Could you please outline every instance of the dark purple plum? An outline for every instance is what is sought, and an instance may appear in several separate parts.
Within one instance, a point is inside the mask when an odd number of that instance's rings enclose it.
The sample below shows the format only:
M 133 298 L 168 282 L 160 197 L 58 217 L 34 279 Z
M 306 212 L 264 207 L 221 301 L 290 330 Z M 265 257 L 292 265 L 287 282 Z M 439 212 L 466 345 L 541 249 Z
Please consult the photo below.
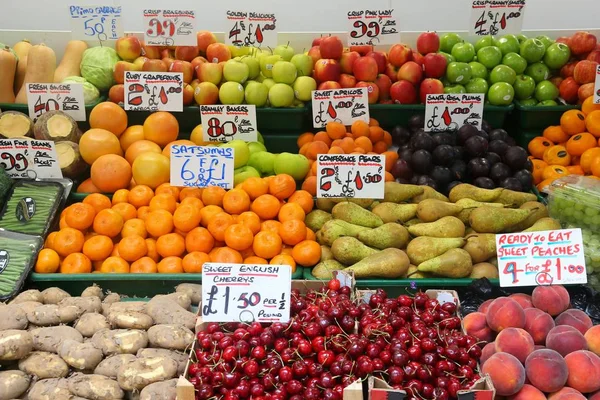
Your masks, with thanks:
M 456 159 L 456 155 L 453 147 L 447 144 L 443 144 L 436 147 L 432 152 L 433 160 L 436 165 L 447 166 L 452 164 L 452 162 Z
M 435 141 L 437 146 L 444 145 L 442 144 L 449 145 L 453 145 L 454 143 L 454 137 L 450 133 L 444 132 L 439 132 L 441 133 L 436 133 L 432 135 L 432 136 Z
M 411 163 L 412 170 L 420 174 L 426 174 L 430 171 L 433 166 L 432 155 L 428 151 L 424 150 L 418 150 L 413 153 Z
M 516 144 L 516 142 L 514 138 L 510 136 L 505 140 L 510 146 L 515 146 Z
M 525 169 L 529 171 L 529 172 L 533 172 L 533 164 L 531 160 L 531 159 L 528 158 L 525 164 L 524 170 Z
M 478 134 L 478 129 L 470 124 L 466 124 L 459 128 L 456 134 L 456 136 L 458 144 L 463 145 L 469 138 Z
M 503 129 L 493 129 L 489 134 L 489 140 L 491 141 L 496 140 L 500 140 L 505 141 L 508 137 L 508 133 Z
M 454 146 L 455 155 L 455 159 L 461 159 L 461 160 L 465 158 L 466 151 L 464 147 L 462 146 Z
M 496 153 L 492 152 L 488 152 L 485 156 L 485 158 L 489 161 L 491 165 L 493 165 L 499 162 L 501 162 L 501 157 Z
M 412 183 L 411 180 L 409 180 L 401 178 L 396 178 L 396 180 L 394 180 L 398 183 L 405 184 L 410 184 Z
M 491 125 L 485 120 L 482 120 L 481 129 L 487 132 L 490 132 L 492 129 Z
M 392 167 L 391 174 L 396 178 L 402 178 L 408 180 L 412 178 L 413 174 L 412 170 L 409 164 L 406 160 L 402 159 L 398 159 Z
M 410 117 L 410 118 L 408 122 L 408 129 L 412 132 L 414 132 L 420 128 L 424 128 L 424 114 L 417 114 Z
M 424 185 L 429 186 L 435 189 L 436 191 L 438 188 L 438 186 L 435 180 L 431 177 L 427 175 L 423 175 L 418 178 L 416 185 Z
M 409 142 L 411 134 L 411 132 L 407 129 L 401 126 L 395 126 L 390 133 L 391 134 L 393 143 L 399 146 L 403 145 Z
M 410 181 L 411 184 L 415 184 L 416 185 L 419 180 L 423 175 L 418 174 L 414 174 Z
M 531 172 L 526 169 L 522 169 L 524 170 L 517 171 L 513 176 L 515 178 L 521 183 L 523 190 L 523 191 L 527 191 L 531 190 L 533 183 L 533 177 Z
M 447 187 L 447 193 L 449 193 L 452 189 L 453 188 L 458 185 L 464 182 L 458 181 L 452 181 Z
M 479 130 L 478 135 L 479 136 L 480 136 L 489 141 L 489 136 L 487 132 L 483 130 Z
M 489 142 L 488 150 L 489 152 L 493 152 L 499 155 L 499 156 L 503 156 L 506 151 L 509 147 L 509 146 L 505 141 L 499 140 L 494 140 Z
M 518 179 L 513 177 L 510 177 L 503 180 L 500 185 L 503 188 L 515 191 L 523 191 L 523 187 L 521 183 Z
M 474 158 L 469 161 L 467 165 L 467 171 L 469 175 L 472 179 L 479 177 L 485 177 L 489 175 L 490 171 L 490 164 L 488 160 L 482 157 L 478 158 Z
M 461 181 L 465 179 L 467 174 L 467 167 L 466 163 L 462 160 L 456 160 L 452 165 L 450 168 L 453 172 L 455 175 L 455 179 Z
M 525 168 L 528 159 L 528 155 L 527 151 L 523 148 L 519 146 L 511 146 L 506 150 L 504 156 L 503 154 L 503 159 L 504 163 L 511 167 L 512 171 L 517 171 L 521 169 Z
M 433 151 L 436 145 L 435 141 L 432 136 L 427 133 L 423 132 L 421 133 L 416 133 L 410 140 L 410 146 L 414 151 L 419 150 L 426 150 L 429 152 Z
M 399 159 L 401 159 L 406 160 L 410 165 L 411 161 L 413 152 L 410 148 L 406 148 L 404 149 L 398 150 Z
M 435 166 L 431 172 L 430 177 L 436 182 L 438 187 L 442 188 L 446 187 L 449 183 L 455 179 L 455 173 L 447 167 Z
M 493 180 L 487 177 L 477 177 L 473 182 L 474 185 L 481 188 L 492 189 L 496 188 L 495 187 Z
M 471 136 L 465 143 L 465 147 L 468 154 L 472 157 L 478 157 L 483 156 L 487 152 L 488 146 L 488 142 L 483 137 L 479 136 Z
M 490 170 L 489 177 L 493 180 L 498 184 L 504 180 L 512 175 L 512 171 L 510 167 L 503 163 L 497 163 L 492 166 Z

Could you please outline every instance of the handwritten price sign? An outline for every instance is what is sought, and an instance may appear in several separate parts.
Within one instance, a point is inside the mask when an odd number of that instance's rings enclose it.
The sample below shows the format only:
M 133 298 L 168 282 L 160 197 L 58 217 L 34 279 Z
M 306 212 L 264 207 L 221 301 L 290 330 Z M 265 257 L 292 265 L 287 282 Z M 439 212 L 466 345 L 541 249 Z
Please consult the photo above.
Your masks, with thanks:
M 241 11 L 227 10 L 226 13 L 225 44 L 237 46 L 270 47 L 277 47 L 277 34 L 276 17 L 274 13 L 265 13 Z
M 0 165 L 11 178 L 36 179 L 63 178 L 53 141 L 8 139 L 0 139 Z
M 168 46 L 197 46 L 196 29 L 196 16 L 194 11 L 190 10 L 144 10 L 144 40 L 147 45 Z
M 522 30 L 522 23 L 524 14 L 525 0 L 473 0 L 471 8 L 470 25 L 470 34 L 482 36 L 489 35 L 520 34 Z
M 437 95 L 427 95 L 425 110 L 425 131 L 430 132 L 435 132 L 454 131 L 466 124 L 470 124 L 480 129 L 482 119 L 484 98 L 484 94 L 439 94 Z
M 367 9 L 363 10 L 352 10 L 347 13 L 348 46 L 359 45 L 390 45 L 400 42 L 400 37 L 399 20 L 395 14 L 393 9 Z
M 354 155 L 332 154 L 319 154 L 317 161 L 317 198 L 363 198 L 382 199 L 384 195 L 385 156 L 379 155 Z
M 229 189 L 233 188 L 234 176 L 234 149 L 230 148 L 211 147 L 176 145 L 171 146 L 170 169 L 170 183 L 175 186 L 196 187 L 204 188 L 210 186 L 217 186 L 225 189 Z
M 565 229 L 561 230 L 522 233 L 500 234 L 496 235 L 496 240 L 499 270 L 500 274 L 500 283 L 502 287 L 547 285 L 554 284 L 574 284 L 587 283 L 586 271 L 581 229 Z
M 202 312 L 203 320 L 207 322 L 243 322 L 248 323 L 256 321 L 261 323 L 288 322 L 290 317 L 291 279 L 291 267 L 284 265 L 260 265 L 207 263 L 203 265 L 202 276 Z
M 369 119 L 368 94 L 366 88 L 353 88 L 349 89 L 321 90 L 312 91 L 312 106 L 313 126 L 316 128 L 322 128 L 329 122 L 335 121 L 343 123 L 345 125 L 350 125 L 357 120 L 361 120 L 368 123 Z
M 167 73 L 137 72 L 125 71 L 125 110 L 138 111 L 166 111 L 179 112 L 183 111 L 183 73 Z
M 240 139 L 249 142 L 253 142 L 257 140 L 256 117 L 256 109 L 254 105 L 201 105 L 200 109 L 202 126 L 206 128 L 203 129 L 203 140 L 207 142 L 226 142 L 236 139 Z
M 29 83 L 26 90 L 29 114 L 30 118 L 35 119 L 46 112 L 60 110 L 68 114 L 77 121 L 86 121 L 84 96 L 82 84 L 71 84 L 33 83 Z
M 96 38 L 101 41 L 112 40 L 116 40 L 124 34 L 122 23 L 121 6 L 86 6 L 70 5 L 69 10 L 71 21 L 72 38 L 75 40 L 90 40 Z
M 594 103 L 596 104 L 600 104 L 600 65 L 598 65 L 596 71 L 596 76 L 594 90 Z

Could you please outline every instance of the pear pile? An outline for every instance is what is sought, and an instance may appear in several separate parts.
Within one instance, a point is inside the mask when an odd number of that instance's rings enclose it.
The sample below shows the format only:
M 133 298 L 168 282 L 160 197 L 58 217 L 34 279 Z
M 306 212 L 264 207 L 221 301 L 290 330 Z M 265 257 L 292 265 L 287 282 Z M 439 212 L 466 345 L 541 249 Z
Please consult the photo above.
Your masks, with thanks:
M 537 201 L 536 195 L 501 188 L 485 189 L 468 184 L 459 184 L 452 189 L 447 197 L 428 186 L 424 186 L 386 182 L 384 199 L 380 201 L 368 199 L 316 199 L 316 209 L 306 216 L 307 226 L 316 232 L 317 240 L 322 246 L 322 260 L 311 272 L 318 279 L 330 279 L 332 271 L 342 269 L 354 272 L 356 278 L 414 279 L 439 277 L 452 278 L 498 278 L 495 235 L 499 233 L 542 231 L 562 228 L 558 221 L 548 217 L 548 211 L 545 205 Z

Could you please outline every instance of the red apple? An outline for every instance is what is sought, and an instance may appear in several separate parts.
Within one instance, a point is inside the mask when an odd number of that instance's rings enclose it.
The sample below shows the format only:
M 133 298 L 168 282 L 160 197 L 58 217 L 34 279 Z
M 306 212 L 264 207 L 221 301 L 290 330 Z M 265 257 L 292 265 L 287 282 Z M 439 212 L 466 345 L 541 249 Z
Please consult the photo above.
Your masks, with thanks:
M 417 99 L 417 91 L 414 85 L 409 82 L 405 80 L 401 80 L 403 81 L 398 81 L 392 84 L 390 88 L 390 96 L 394 103 L 401 104 L 412 104 L 416 103 Z
M 174 59 L 175 57 L 175 51 L 168 48 L 163 48 L 160 52 L 160 58 L 162 59 L 166 58 L 170 58 Z
M 391 47 L 388 54 L 388 59 L 391 64 L 397 67 L 401 67 L 404 63 L 412 59 L 412 53 L 411 49 L 407 46 L 403 44 L 396 44 Z
M 313 65 L 317 63 L 317 61 L 321 59 L 322 58 L 319 46 L 314 46 L 309 49 L 308 54 L 313 60 Z
M 231 52 L 229 48 L 225 44 L 219 43 L 213 43 L 208 46 L 206 52 L 206 57 L 209 62 L 216 63 L 224 61 L 228 61 L 231 57 Z
M 378 70 L 378 74 L 384 73 L 385 71 L 386 66 L 387 62 L 387 55 L 385 52 L 381 51 L 373 51 L 369 53 L 365 56 L 374 58 L 377 63 Z
M 314 68 L 314 77 L 318 82 L 333 81 L 338 81 L 340 77 L 341 73 L 341 68 L 339 64 L 336 60 L 330 59 L 321 59 L 315 63 Z
M 179 72 L 183 73 L 183 80 L 187 85 L 191 82 L 194 77 L 195 73 L 194 69 L 191 63 L 186 61 L 179 60 L 175 60 L 169 67 L 169 72 Z
M 595 82 L 597 62 L 584 60 L 578 62 L 574 69 L 573 76 L 575 80 L 578 84 L 583 84 Z
M 311 46 L 313 47 L 315 46 L 319 46 L 321 42 L 323 39 L 323 38 L 321 35 L 320 37 L 313 39 Z
M 425 55 L 423 59 L 423 65 L 424 73 L 425 77 L 430 78 L 439 78 L 444 76 L 446 69 L 447 63 L 447 59 L 442 54 L 436 53 L 430 53 Z
M 338 89 L 342 88 L 342 87 L 340 83 L 335 81 L 327 81 L 320 83 L 317 88 L 317 90 L 325 90 Z
M 161 59 L 166 66 L 167 66 L 167 70 L 169 70 L 173 62 L 176 61 L 175 59 L 171 58 L 163 58 Z
M 196 73 L 200 65 L 207 62 L 207 61 L 204 57 L 200 56 L 196 57 L 191 61 L 192 68 Z
M 584 54 L 590 52 L 595 49 L 597 42 L 596 36 L 588 32 L 583 31 L 579 31 L 572 36 L 569 41 L 569 47 L 571 48 L 571 52 L 575 55 L 579 55 Z
M 560 73 L 560 74 L 563 78 L 572 77 L 574 72 L 575 66 L 576 66 L 578 62 L 574 61 L 575 62 L 570 62 L 566 64 L 561 68 Z
M 425 55 L 429 53 L 434 53 L 438 51 L 440 46 L 440 41 L 439 37 L 436 32 L 424 32 L 419 35 L 417 39 L 417 51 L 421 54 Z
M 378 68 L 377 63 L 373 57 L 364 56 L 356 60 L 353 65 L 353 73 L 357 80 L 362 81 L 373 81 L 376 79 L 378 72 Z
M 415 51 L 412 51 L 412 61 L 416 62 L 418 64 L 422 67 L 423 65 L 424 56 L 421 54 Z
M 371 45 L 359 45 L 357 46 L 350 46 L 349 50 L 358 52 L 361 56 L 365 56 L 366 55 L 370 52 L 373 51 L 374 47 Z
M 392 86 L 392 82 L 391 80 L 387 75 L 383 74 L 378 74 L 377 79 L 376 77 L 375 84 L 378 86 L 379 90 L 379 98 L 380 102 L 388 100 L 390 97 L 390 87 Z
M 185 82 L 183 89 L 183 105 L 185 106 L 190 105 L 193 103 L 194 99 L 194 88 L 190 85 L 186 83 Z
M 555 41 L 557 43 L 562 43 L 568 45 L 569 45 L 570 38 L 568 37 L 560 36 L 562 37 L 558 37 Z
M 587 83 L 582 85 L 581 85 L 578 90 L 578 97 L 580 102 L 582 102 L 589 97 L 594 95 L 594 83 Z
M 132 63 L 136 66 L 136 70 L 141 71 L 143 70 L 143 66 L 144 64 L 148 59 L 147 57 L 141 56 L 137 58 L 136 58 L 134 62 Z
M 402 65 L 398 71 L 397 80 L 406 80 L 410 82 L 414 85 L 418 85 L 421 81 L 423 77 L 423 72 L 421 67 L 417 63 L 413 61 L 409 61 Z
M 124 103 L 124 85 L 122 84 L 116 84 L 111 87 L 108 94 L 108 97 L 111 102 L 119 104 L 120 103 Z
M 426 96 L 429 94 L 444 94 L 444 87 L 441 81 L 437 79 L 427 78 L 422 81 L 420 87 L 419 93 L 420 97 L 420 101 L 424 104 L 426 101 Z
M 160 55 L 161 48 L 157 46 L 148 46 L 143 43 L 142 44 L 142 50 L 141 55 L 147 58 L 152 59 L 157 59 L 161 58 L 161 53 Z
M 204 30 L 202 31 L 197 32 L 197 46 L 199 50 L 202 54 L 206 54 L 207 49 L 210 44 L 217 43 L 217 38 L 212 32 Z
M 600 63 L 600 50 L 594 50 L 587 55 L 586 60 Z
M 202 105 L 212 105 L 217 103 L 219 98 L 219 91 L 218 87 L 214 84 L 210 82 L 200 82 L 194 89 L 194 98 L 197 104 Z
M 132 61 L 141 55 L 142 51 L 142 45 L 140 41 L 137 37 L 133 36 L 125 36 L 127 37 L 122 37 L 117 40 L 115 45 L 115 49 L 120 58 L 127 61 Z
M 175 58 L 179 60 L 187 61 L 191 61 L 196 57 L 199 55 L 199 48 L 196 46 L 177 46 L 175 50 Z
M 125 61 L 118 61 L 115 65 L 113 72 L 113 78 L 117 84 L 123 84 L 125 77 L 125 71 L 135 71 L 139 70 L 137 65 L 133 63 Z
M 558 88 L 564 79 L 565 78 L 563 78 L 559 76 L 555 76 L 548 79 L 551 82 Z
M 368 103 L 370 104 L 376 104 L 379 98 L 379 89 L 377 85 L 372 82 L 366 82 L 362 81 L 357 83 L 356 87 L 358 88 L 363 87 L 367 89 L 368 97 Z
M 568 103 L 575 104 L 578 99 L 578 92 L 580 85 L 575 81 L 573 77 L 568 77 L 561 82 L 559 88 L 559 93 L 562 98 Z
M 337 60 L 341 58 L 343 51 L 343 44 L 341 40 L 336 36 L 330 36 L 323 38 L 319 45 L 321 56 L 326 59 L 332 59 Z
M 354 51 L 350 51 L 348 52 L 344 52 L 341 57 L 340 62 L 341 69 L 342 73 L 347 74 L 351 74 L 352 72 L 352 67 L 355 61 L 361 57 L 359 53 Z
M 152 59 L 148 59 L 144 64 L 142 68 L 143 71 L 160 72 L 167 72 L 167 66 L 162 60 Z
M 197 78 L 193 80 L 192 81 L 190 84 L 194 89 L 201 83 L 199 79 Z
M 389 63 L 386 66 L 385 74 L 389 77 L 392 82 L 396 82 L 397 80 L 397 73 L 399 69 L 399 68 Z
M 215 85 L 219 85 L 222 79 L 222 74 L 223 68 L 222 64 L 216 63 L 205 63 L 200 65 L 197 71 L 197 75 L 198 79 L 202 82 L 210 82 Z
M 348 74 L 341 74 L 339 81 L 340 84 L 342 88 L 354 88 L 357 82 L 356 78 L 352 75 Z

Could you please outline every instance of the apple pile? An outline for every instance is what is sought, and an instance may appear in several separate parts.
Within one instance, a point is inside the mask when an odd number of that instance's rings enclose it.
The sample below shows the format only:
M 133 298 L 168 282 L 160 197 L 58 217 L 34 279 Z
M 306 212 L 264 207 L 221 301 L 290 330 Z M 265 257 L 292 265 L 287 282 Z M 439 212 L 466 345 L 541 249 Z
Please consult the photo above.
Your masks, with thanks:
M 597 41 L 596 36 L 588 32 L 580 31 L 569 37 L 561 37 L 557 39 L 557 43 L 564 43 L 570 48 L 572 57 L 571 60 L 560 69 L 560 77 L 556 77 L 559 87 L 560 97 L 567 102 L 573 104 L 582 102 L 589 97 L 593 96 L 596 71 L 597 66 L 600 62 L 600 45 Z

